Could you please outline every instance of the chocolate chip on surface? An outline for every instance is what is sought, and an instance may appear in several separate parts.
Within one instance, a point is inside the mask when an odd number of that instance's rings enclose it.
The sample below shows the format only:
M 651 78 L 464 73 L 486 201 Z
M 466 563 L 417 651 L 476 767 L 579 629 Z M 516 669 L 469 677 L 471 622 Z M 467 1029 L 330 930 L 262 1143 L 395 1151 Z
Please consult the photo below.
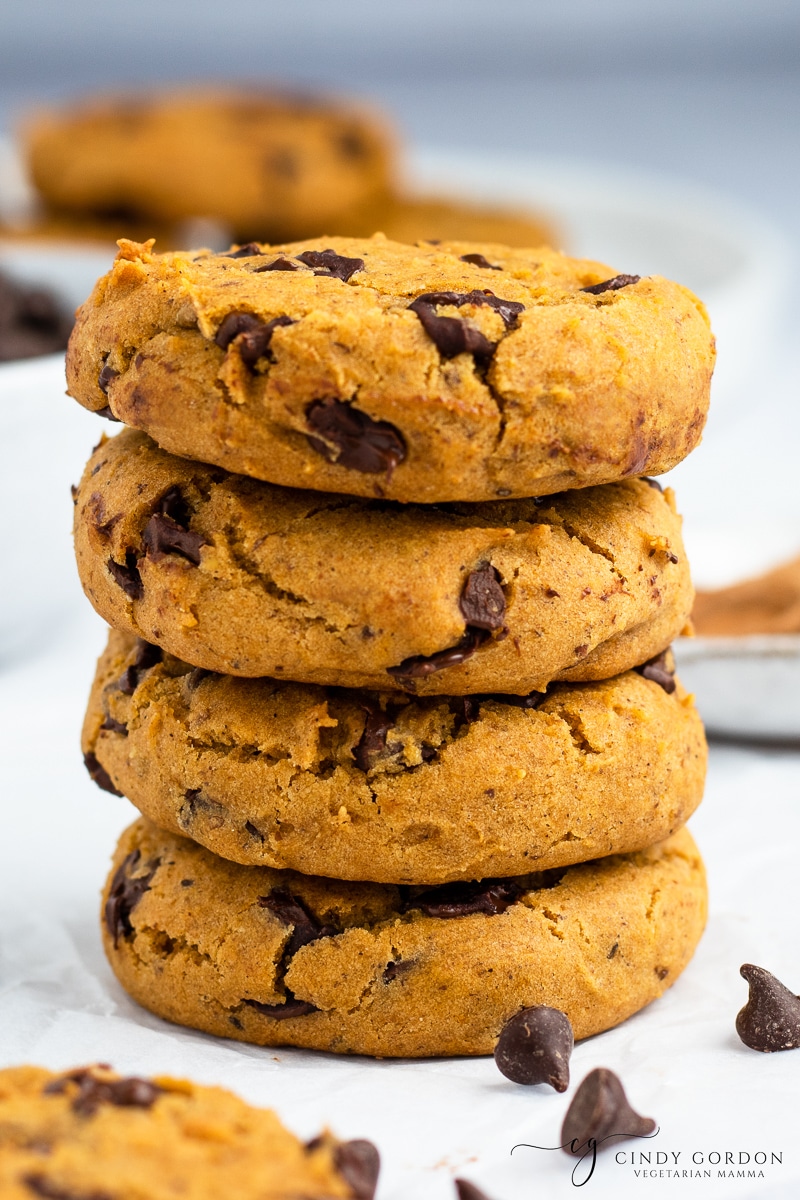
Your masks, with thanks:
M 248 998 L 242 1002 L 261 1014 L 277 1020 L 284 1020 L 304 1016 L 319 1010 L 310 1002 L 299 1000 L 287 988 L 285 1002 L 281 1004 L 266 1004 Z
M 456 645 L 428 656 L 412 656 L 401 662 L 398 666 L 387 668 L 387 673 L 398 680 L 421 678 L 452 666 L 461 664 L 472 656 L 480 645 L 489 639 L 489 632 L 479 629 L 469 629 Z
M 578 1088 L 569 1106 L 561 1130 L 561 1144 L 568 1154 L 583 1156 L 590 1140 L 595 1142 L 598 1149 L 603 1145 L 633 1137 L 649 1136 L 656 1130 L 656 1121 L 640 1116 L 629 1104 L 622 1083 L 614 1072 L 606 1068 L 596 1068 L 587 1075 Z
M 251 313 L 245 312 L 234 312 L 228 314 L 221 323 L 214 338 L 215 343 L 223 349 L 227 349 L 231 343 L 235 342 L 242 360 L 247 367 L 254 367 L 260 357 L 267 356 L 275 328 L 295 324 L 294 320 L 287 316 L 279 316 L 267 322 Z
M 488 563 L 483 563 L 480 567 L 469 574 L 463 588 L 459 602 L 459 607 L 469 626 L 483 630 L 492 631 L 502 628 L 506 609 L 505 596 L 499 582 L 499 572 Z
M 107 714 L 104 719 L 100 727 L 100 730 L 114 732 L 124 736 L 128 735 L 128 729 L 126 725 Z
M 796 1048 L 800 1048 L 800 999 L 767 970 L 752 964 L 743 964 L 740 969 L 740 975 L 749 983 L 749 999 L 736 1017 L 736 1030 L 743 1043 L 752 1049 L 766 1053 Z
M 94 754 L 90 752 L 84 755 L 84 764 L 92 780 L 103 790 L 117 796 L 122 796 L 122 793 L 115 786 L 106 770 L 102 766 Z
M 494 1052 L 495 1061 L 502 1074 L 513 1082 L 528 1085 L 547 1083 L 559 1092 L 565 1092 L 569 1083 L 569 1061 L 574 1043 L 573 1028 L 567 1016 L 560 1010 L 543 1005 L 538 1005 L 521 1010 L 509 1019 L 503 1027 Z
M 373 1143 L 365 1139 L 355 1139 L 337 1145 L 334 1152 L 334 1161 L 337 1168 L 352 1191 L 354 1200 L 373 1200 L 380 1171 L 380 1155 Z
M 366 473 L 391 475 L 394 470 L 406 457 L 406 446 L 400 432 L 388 422 L 375 420 L 351 405 L 332 398 L 325 398 L 313 402 L 306 411 L 307 426 L 318 436 L 307 435 L 307 440 L 314 450 L 329 461 L 344 467 Z
M 452 358 L 464 352 L 469 353 L 480 359 L 490 359 L 496 348 L 496 343 L 492 342 L 479 331 L 462 319 L 438 315 L 433 305 L 420 298 L 412 303 L 409 308 L 416 313 L 425 331 L 445 358 Z
M 331 248 L 321 251 L 308 250 L 296 256 L 298 261 L 314 269 L 315 275 L 336 278 L 347 283 L 351 277 L 356 273 L 364 270 L 365 264 L 362 258 L 350 258 L 339 255 Z
M 393 727 L 393 719 L 377 705 L 363 700 L 361 705 L 366 713 L 365 725 L 360 739 L 353 752 L 357 768 L 367 773 L 385 750 L 388 730 Z
M 114 1080 L 99 1079 L 91 1068 L 80 1068 L 50 1082 L 44 1089 L 45 1094 L 60 1094 L 67 1091 L 70 1083 L 78 1084 L 78 1090 L 71 1103 L 72 1110 L 81 1115 L 90 1116 L 104 1103 L 120 1107 L 150 1108 L 164 1089 L 146 1079 L 131 1077 Z
M 477 253 L 470 253 L 460 256 L 460 261 L 483 268 L 497 271 L 502 270 L 501 266 L 490 263 L 483 254 Z
M 118 377 L 120 373 L 106 364 L 102 368 L 99 373 L 98 380 L 98 386 L 103 393 L 107 394 L 109 385 L 114 379 Z
M 676 683 L 674 675 L 674 670 L 669 667 L 667 657 L 668 651 L 666 650 L 642 664 L 633 669 L 645 678 L 657 684 L 668 694 L 675 693 Z
M 581 291 L 589 294 L 598 295 L 608 291 L 615 291 L 625 287 L 639 282 L 641 278 L 639 275 L 621 274 L 600 283 L 582 288 Z
M 200 534 L 183 528 L 172 518 L 157 512 L 150 518 L 143 532 L 143 539 L 148 557 L 158 563 L 165 555 L 174 553 L 183 557 L 197 567 L 201 563 L 200 548 L 208 543 Z
M 425 891 L 407 901 L 405 910 L 419 909 L 428 916 L 443 919 L 456 918 L 474 914 L 499 915 L 517 901 L 523 890 L 519 883 L 512 879 L 459 882 L 445 884 Z
M 295 272 L 300 269 L 296 263 L 284 256 L 280 256 L 268 264 L 255 268 L 253 273 L 262 273 L 275 271 L 284 272 Z
M 658 491 L 663 493 L 663 488 L 659 482 L 654 477 L 640 476 L 640 481 L 646 483 L 650 487 Z
M 274 914 L 283 924 L 293 926 L 293 931 L 284 949 L 283 956 L 284 960 L 288 959 L 302 947 L 321 938 L 332 936 L 337 932 L 333 926 L 322 924 L 313 913 L 309 911 L 302 899 L 290 893 L 287 888 L 280 887 L 272 890 L 267 896 L 259 897 L 258 904 Z
M 131 599 L 137 600 L 143 597 L 143 586 L 138 566 L 138 557 L 133 549 L 126 549 L 125 554 L 125 564 L 119 564 L 112 558 L 107 559 L 107 568 L 117 584 Z
M 264 251 L 258 243 L 254 242 L 249 242 L 233 251 L 225 252 L 221 257 L 237 259 L 263 255 Z
M 130 917 L 131 913 L 142 897 L 148 890 L 161 860 L 155 860 L 148 864 L 144 874 L 133 878 L 132 873 L 139 865 L 141 854 L 137 848 L 127 856 L 114 874 L 104 910 L 104 918 L 106 926 L 116 949 L 120 938 L 129 938 L 134 932 Z

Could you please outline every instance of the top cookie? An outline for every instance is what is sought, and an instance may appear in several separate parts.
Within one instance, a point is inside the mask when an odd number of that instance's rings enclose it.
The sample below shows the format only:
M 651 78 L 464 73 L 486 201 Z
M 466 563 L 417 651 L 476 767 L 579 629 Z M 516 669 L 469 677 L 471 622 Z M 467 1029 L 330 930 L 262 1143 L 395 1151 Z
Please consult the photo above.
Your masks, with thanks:
M 297 238 L 327 228 L 355 207 L 373 202 L 390 187 L 392 136 L 377 118 L 359 108 L 303 95 L 245 89 L 228 91 L 190 91 L 165 95 L 106 98 L 73 108 L 42 113 L 27 130 L 27 160 L 32 179 L 45 201 L 59 212 L 117 216 L 123 227 L 130 217 L 170 222 L 205 216 L 225 224 L 236 238 Z
M 545 248 L 530 251 L 461 242 L 411 247 L 377 236 L 366 240 L 327 238 L 277 247 L 250 245 L 228 254 L 154 254 L 151 245 L 121 241 L 117 261 L 80 310 L 67 357 L 68 391 L 85 406 L 147 431 L 164 449 L 276 484 L 418 502 L 535 496 L 669 470 L 698 443 L 705 419 L 715 349 L 704 308 L 688 290 L 659 277 L 621 276 L 601 264 L 569 258 Z

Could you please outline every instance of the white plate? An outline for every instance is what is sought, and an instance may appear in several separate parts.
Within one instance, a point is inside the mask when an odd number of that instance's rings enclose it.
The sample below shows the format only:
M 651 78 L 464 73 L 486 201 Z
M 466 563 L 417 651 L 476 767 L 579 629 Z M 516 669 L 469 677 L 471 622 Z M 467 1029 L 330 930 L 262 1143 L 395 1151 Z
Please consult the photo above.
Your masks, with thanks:
M 683 685 L 695 695 L 699 711 L 710 734 L 757 739 L 800 741 L 800 634 L 680 639 L 672 646 Z

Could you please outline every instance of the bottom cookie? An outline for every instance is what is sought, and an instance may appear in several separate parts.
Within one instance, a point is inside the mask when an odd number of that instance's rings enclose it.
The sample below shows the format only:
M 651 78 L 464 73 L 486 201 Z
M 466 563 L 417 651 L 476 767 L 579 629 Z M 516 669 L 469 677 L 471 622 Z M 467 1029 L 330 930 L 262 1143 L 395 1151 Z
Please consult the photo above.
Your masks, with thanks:
M 0 1071 L 0 1195 L 6 1200 L 31 1200 L 32 1196 L 62 1200 L 196 1200 L 298 1200 L 372 1200 L 380 1160 L 374 1146 L 363 1140 L 340 1143 L 327 1133 L 305 1145 L 281 1125 L 274 1112 L 251 1107 L 228 1091 L 171 1078 L 121 1078 L 103 1064 L 55 1074 L 39 1067 L 23 1066 Z
M 103 934 L 106 953 L 119 980 L 134 999 L 161 1017 L 217 1035 L 264 1045 L 288 1045 L 385 1057 L 491 1054 L 503 1024 L 521 1008 L 543 1004 L 565 1011 L 580 1039 L 618 1024 L 667 990 L 690 960 L 705 924 L 707 903 L 704 865 L 686 829 L 647 850 L 526 876 L 425 889 L 366 883 L 345 883 L 268 868 L 245 867 L 218 858 L 192 842 L 164 832 L 142 818 L 122 835 L 103 897 Z

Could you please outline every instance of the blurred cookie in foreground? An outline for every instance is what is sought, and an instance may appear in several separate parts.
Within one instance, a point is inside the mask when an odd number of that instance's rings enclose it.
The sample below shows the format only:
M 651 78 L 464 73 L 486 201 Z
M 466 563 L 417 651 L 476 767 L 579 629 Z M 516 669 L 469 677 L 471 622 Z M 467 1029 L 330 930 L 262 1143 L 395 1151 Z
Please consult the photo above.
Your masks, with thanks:
M 122 1078 L 104 1064 L 55 1073 L 31 1065 L 0 1070 L 0 1192 L 5 1200 L 28 1200 L 32 1197 L 116 1200 L 147 1196 L 149 1200 L 168 1200 L 178 1195 L 193 1200 L 293 1200 L 300 1195 L 311 1200 L 372 1200 L 378 1173 L 378 1153 L 370 1143 L 361 1140 L 341 1143 L 327 1132 L 305 1145 L 282 1125 L 273 1111 L 252 1107 L 227 1090 L 170 1078 Z
M 0 271 L 0 362 L 32 358 L 65 350 L 74 319 L 52 292 L 46 289 L 23 284 Z
M 800 556 L 764 574 L 729 587 L 712 591 L 699 591 L 696 597 L 692 617 L 696 631 L 700 636 L 725 637 L 764 633 L 800 633 Z
M 101 97 L 73 107 L 42 112 L 30 121 L 24 136 L 26 160 L 32 181 L 47 206 L 55 212 L 118 220 L 121 232 L 144 218 L 170 223 L 205 216 L 227 224 L 234 238 L 293 238 L 328 228 L 350 210 L 371 204 L 390 189 L 394 154 L 392 135 L 382 119 L 367 109 L 344 102 L 293 93 L 254 89 L 195 89 L 155 95 Z
M 449 241 L 469 241 L 479 243 L 494 243 L 517 248 L 525 248 L 543 245 L 559 248 L 564 241 L 556 225 L 540 215 L 521 208 L 509 208 L 468 202 L 454 197 L 401 195 L 387 197 L 366 212 L 349 214 L 330 232 L 353 236 L 369 236 L 379 229 L 391 240 L 406 243 Z

